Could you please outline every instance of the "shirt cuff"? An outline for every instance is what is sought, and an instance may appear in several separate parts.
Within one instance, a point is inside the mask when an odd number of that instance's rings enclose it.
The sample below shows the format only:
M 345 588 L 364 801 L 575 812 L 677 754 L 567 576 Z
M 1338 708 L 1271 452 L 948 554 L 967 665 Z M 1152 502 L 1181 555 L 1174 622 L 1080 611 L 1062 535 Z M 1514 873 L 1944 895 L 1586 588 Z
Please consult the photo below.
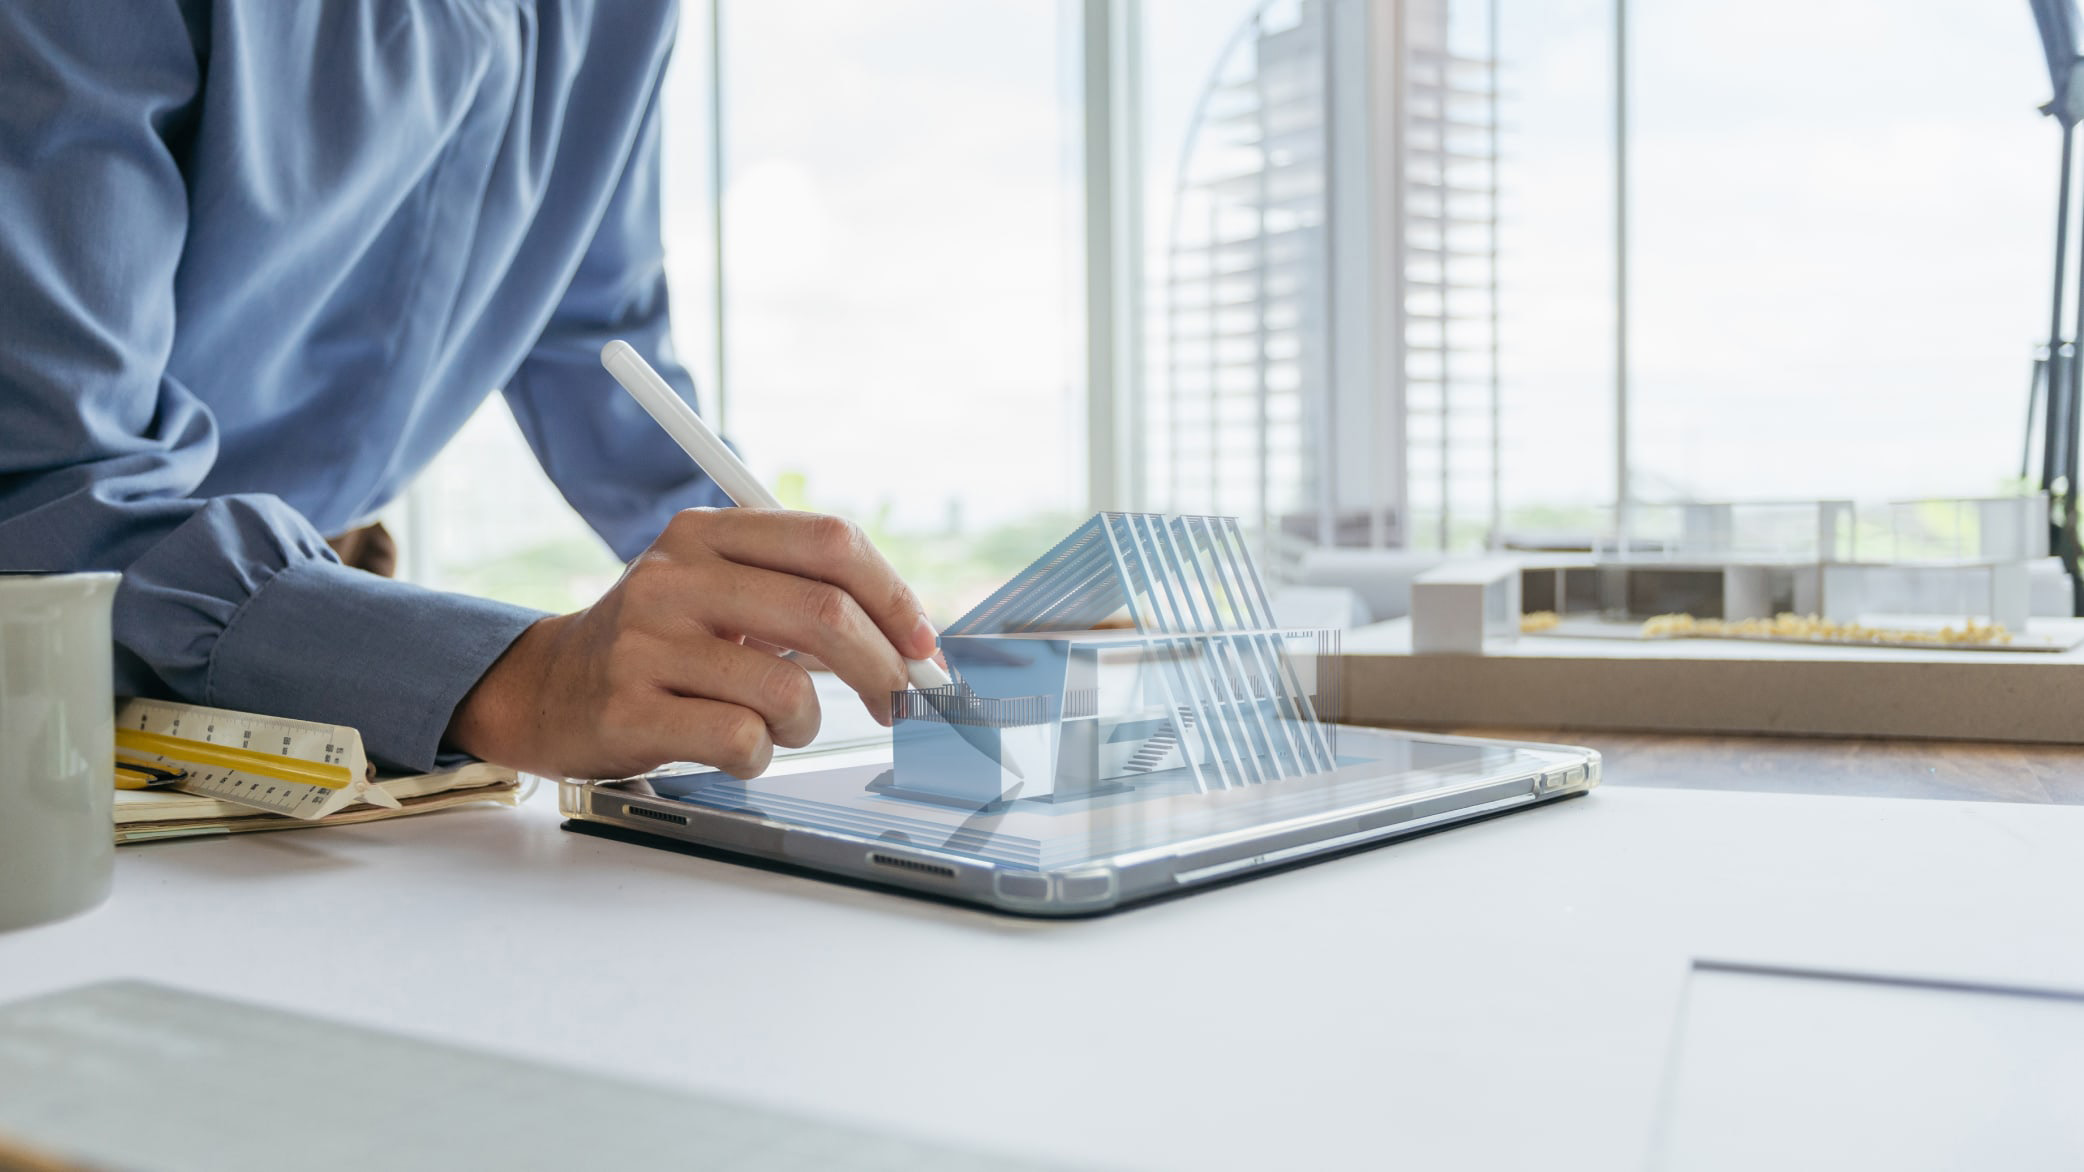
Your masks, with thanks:
M 462 698 L 525 629 L 545 616 L 539 611 L 394 581 L 320 559 L 291 562 L 245 601 L 216 641 L 209 664 L 205 702 L 214 706 L 352 726 L 361 733 L 368 756 L 382 765 L 421 773 L 435 768 L 449 720 Z

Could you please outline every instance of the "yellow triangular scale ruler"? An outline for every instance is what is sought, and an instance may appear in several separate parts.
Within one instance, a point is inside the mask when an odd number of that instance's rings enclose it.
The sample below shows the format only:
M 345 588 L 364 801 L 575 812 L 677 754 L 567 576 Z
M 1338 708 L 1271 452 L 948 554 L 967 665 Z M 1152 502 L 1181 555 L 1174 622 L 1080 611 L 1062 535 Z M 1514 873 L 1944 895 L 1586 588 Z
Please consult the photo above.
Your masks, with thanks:
M 116 746 L 125 758 L 180 769 L 184 774 L 175 789 L 301 819 L 317 819 L 358 802 L 396 807 L 397 801 L 374 785 L 359 734 L 351 728 L 158 700 L 130 699 L 118 704 Z

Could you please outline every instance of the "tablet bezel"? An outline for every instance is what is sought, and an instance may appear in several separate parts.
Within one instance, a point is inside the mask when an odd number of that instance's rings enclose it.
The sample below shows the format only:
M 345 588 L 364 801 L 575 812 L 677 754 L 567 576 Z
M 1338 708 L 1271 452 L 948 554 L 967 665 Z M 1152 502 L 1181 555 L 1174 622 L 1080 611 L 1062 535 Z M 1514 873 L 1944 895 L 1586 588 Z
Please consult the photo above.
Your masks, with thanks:
M 1331 810 L 1258 827 L 1129 851 L 1055 870 L 1022 868 L 952 852 L 795 822 L 746 809 L 726 810 L 684 802 L 656 792 L 651 779 L 674 779 L 697 770 L 687 765 L 617 782 L 565 782 L 559 803 L 573 830 L 613 829 L 612 837 L 655 846 L 687 846 L 791 869 L 1029 916 L 1070 917 L 1102 914 L 1156 898 L 1189 892 L 1580 794 L 1597 786 L 1601 774 L 1598 752 L 1574 746 L 1353 728 L 1369 737 L 1515 751 L 1512 763 L 1477 781 L 1408 793 L 1355 808 Z M 821 747 L 790 762 L 799 771 L 825 761 L 864 760 L 875 742 L 853 742 Z

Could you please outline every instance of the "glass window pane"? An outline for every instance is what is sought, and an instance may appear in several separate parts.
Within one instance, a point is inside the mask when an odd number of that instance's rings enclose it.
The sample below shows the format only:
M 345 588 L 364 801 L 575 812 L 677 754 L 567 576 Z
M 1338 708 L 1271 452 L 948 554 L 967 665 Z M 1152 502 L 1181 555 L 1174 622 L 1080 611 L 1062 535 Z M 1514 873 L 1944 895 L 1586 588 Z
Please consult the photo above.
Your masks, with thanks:
M 401 548 L 400 576 L 432 586 L 564 614 L 591 604 L 618 578 L 622 564 L 563 499 L 538 466 L 503 399 L 495 394 L 476 412 L 442 454 L 417 478 L 404 500 L 385 513 L 384 521 L 397 535 Z
M 1459 548 L 1484 543 L 1494 527 L 1497 259 L 1499 174 L 1493 5 L 1477 0 L 1410 0 L 1400 5 L 1288 0 L 1218 4 L 1149 0 L 1144 41 L 1147 403 L 1150 498 L 1155 505 L 1186 511 L 1235 511 L 1265 536 L 1275 573 L 1305 544 L 1399 544 Z M 1537 289 L 1536 313 L 1569 313 Z M 1401 166 L 1401 189 L 1384 180 Z M 1385 306 L 1402 296 L 1400 317 Z
M 1073 522 L 1085 498 L 1080 224 L 1075 5 L 928 0 L 874 5 L 844 0 L 764 0 L 723 4 L 728 432 L 752 465 L 800 503 L 861 521 L 945 620 L 974 603 Z M 708 279 L 674 257 L 675 288 Z
M 1572 535 L 1588 539 L 1605 525 L 1614 490 L 1614 359 L 1613 8 L 1611 0 L 1498 0 L 1497 19 L 1503 81 L 1500 260 L 1501 484 L 1504 532 L 1508 538 Z
M 1174 512 L 1236 514 L 1255 532 L 1303 522 L 1299 514 L 1316 509 L 1319 435 L 1326 410 L 1326 14 L 1316 0 L 1150 0 L 1142 6 L 1139 71 L 1143 117 L 1142 144 L 1144 435 L 1135 438 L 1145 464 L 1144 487 L 1149 505 Z
M 2033 346 L 2046 329 L 2059 137 L 2053 120 L 2037 115 L 2049 83 L 2028 4 L 1896 3 L 1662 0 L 1635 6 L 1633 99 L 1636 460 L 1638 494 L 1650 498 L 1975 496 L 1996 490 L 2017 470 Z

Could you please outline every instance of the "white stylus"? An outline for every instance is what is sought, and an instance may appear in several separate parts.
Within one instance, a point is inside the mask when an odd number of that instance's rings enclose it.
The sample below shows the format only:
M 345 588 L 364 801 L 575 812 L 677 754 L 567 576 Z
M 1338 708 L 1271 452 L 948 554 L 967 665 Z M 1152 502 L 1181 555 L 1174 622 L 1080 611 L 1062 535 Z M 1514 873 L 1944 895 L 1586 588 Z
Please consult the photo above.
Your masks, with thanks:
M 721 489 L 740 507 L 780 510 L 785 507 L 686 402 L 682 400 L 638 352 L 620 339 L 609 342 L 602 350 L 601 363 L 616 380 Z M 905 659 L 910 683 L 917 689 L 944 688 L 953 682 L 947 671 L 931 659 Z

